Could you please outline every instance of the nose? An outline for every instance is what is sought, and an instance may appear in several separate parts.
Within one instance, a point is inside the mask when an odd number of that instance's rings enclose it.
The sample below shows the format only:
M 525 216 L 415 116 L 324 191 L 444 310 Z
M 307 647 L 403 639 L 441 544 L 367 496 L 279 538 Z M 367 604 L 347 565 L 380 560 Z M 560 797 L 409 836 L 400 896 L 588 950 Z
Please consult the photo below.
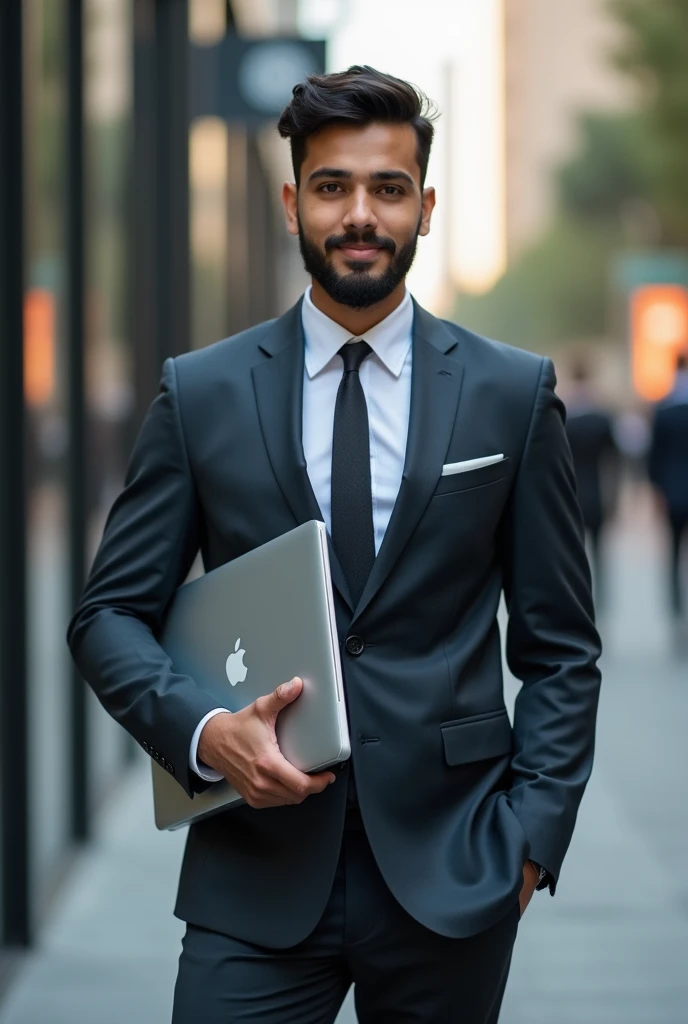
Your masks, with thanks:
M 349 204 L 343 220 L 344 226 L 348 229 L 353 229 L 361 232 L 367 230 L 375 230 L 378 223 L 370 202 L 370 198 L 365 187 L 362 186 L 351 191 Z

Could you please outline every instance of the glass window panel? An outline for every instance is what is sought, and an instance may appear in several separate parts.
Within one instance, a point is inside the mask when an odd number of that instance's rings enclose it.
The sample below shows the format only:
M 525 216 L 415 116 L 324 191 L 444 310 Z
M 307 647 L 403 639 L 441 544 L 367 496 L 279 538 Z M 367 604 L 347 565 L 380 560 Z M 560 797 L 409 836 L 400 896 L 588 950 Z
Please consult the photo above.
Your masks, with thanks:
M 228 134 L 226 124 L 218 118 L 199 118 L 192 125 L 189 138 L 190 172 L 189 177 L 192 292 L 192 344 L 195 349 L 214 342 L 227 335 L 227 312 L 228 308 L 227 265 L 228 215 L 227 202 L 228 174 Z
M 67 455 L 68 447 L 66 339 L 65 334 L 65 225 L 66 5 L 62 0 L 28 0 L 23 4 L 25 49 L 25 206 L 26 244 L 25 345 L 25 398 L 27 411 L 28 643 L 30 742 L 30 776 L 32 868 L 36 910 L 40 913 L 52 891 L 68 841 L 69 803 L 69 660 L 64 637 L 69 616 Z
M 132 71 L 132 10 L 130 0 L 85 0 L 85 135 L 87 192 L 86 201 L 86 344 L 87 496 L 89 556 L 94 555 L 109 508 L 122 485 L 131 442 L 131 425 L 134 408 L 133 375 L 130 329 L 130 194 Z M 89 704 L 90 780 L 96 805 L 120 774 L 127 737 L 93 698 Z

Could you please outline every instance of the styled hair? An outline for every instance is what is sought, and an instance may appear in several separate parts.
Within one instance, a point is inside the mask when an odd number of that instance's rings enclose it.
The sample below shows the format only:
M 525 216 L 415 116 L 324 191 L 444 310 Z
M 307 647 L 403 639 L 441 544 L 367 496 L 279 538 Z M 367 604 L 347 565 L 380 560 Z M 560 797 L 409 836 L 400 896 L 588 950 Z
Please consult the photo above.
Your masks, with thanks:
M 293 98 L 281 114 L 277 127 L 281 136 L 290 140 L 292 161 L 297 188 L 300 183 L 300 171 L 305 158 L 307 139 L 328 125 L 337 124 L 364 127 L 372 123 L 409 124 L 415 129 L 417 140 L 417 160 L 421 173 L 421 186 L 424 184 L 434 132 L 434 122 L 438 116 L 437 109 L 424 93 L 406 81 L 378 71 L 370 66 L 353 65 L 343 72 L 324 75 L 311 75 L 293 88 Z

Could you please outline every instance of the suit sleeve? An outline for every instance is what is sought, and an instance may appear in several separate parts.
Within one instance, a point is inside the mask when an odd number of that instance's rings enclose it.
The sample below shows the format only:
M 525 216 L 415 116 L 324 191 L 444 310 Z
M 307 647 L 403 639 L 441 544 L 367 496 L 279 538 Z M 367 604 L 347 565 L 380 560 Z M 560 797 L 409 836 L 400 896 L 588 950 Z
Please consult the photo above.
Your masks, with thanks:
M 68 642 L 77 667 L 108 712 L 175 777 L 189 795 L 206 787 L 189 769 L 189 750 L 194 731 L 203 717 L 217 707 L 217 699 L 198 688 L 190 677 L 174 672 L 170 660 L 156 640 L 171 598 L 188 573 L 199 547 L 199 506 L 185 446 L 179 409 L 175 363 L 169 359 L 164 366 L 160 392 L 145 420 L 132 455 L 123 490 L 111 510 L 84 594 L 68 629 Z
M 602 649 L 594 621 L 590 574 L 584 546 L 582 521 L 576 496 L 574 470 L 564 427 L 564 407 L 553 391 L 556 381 L 552 362 L 544 359 L 522 457 L 504 522 L 504 585 L 509 617 L 506 646 L 508 667 L 523 684 L 515 703 L 512 784 L 508 798 L 530 842 L 530 857 L 549 871 L 552 894 L 573 832 L 578 808 L 592 768 L 600 676 L 596 663 Z

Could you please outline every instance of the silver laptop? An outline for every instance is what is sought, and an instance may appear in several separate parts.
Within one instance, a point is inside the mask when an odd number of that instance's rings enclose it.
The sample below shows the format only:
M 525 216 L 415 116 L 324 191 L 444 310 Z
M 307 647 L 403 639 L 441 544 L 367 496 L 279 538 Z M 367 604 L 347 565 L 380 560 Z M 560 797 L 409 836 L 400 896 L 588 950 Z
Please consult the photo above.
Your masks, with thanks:
M 297 674 L 305 682 L 299 698 L 278 715 L 276 730 L 280 750 L 291 763 L 304 772 L 317 771 L 349 758 L 350 750 L 325 525 L 313 520 L 180 587 L 171 604 L 160 640 L 176 671 L 191 676 L 198 686 L 216 697 L 218 705 L 230 711 L 239 711 Z M 224 780 L 191 799 L 162 767 L 152 761 L 155 819 L 158 829 L 175 829 L 241 802 L 240 794 Z

